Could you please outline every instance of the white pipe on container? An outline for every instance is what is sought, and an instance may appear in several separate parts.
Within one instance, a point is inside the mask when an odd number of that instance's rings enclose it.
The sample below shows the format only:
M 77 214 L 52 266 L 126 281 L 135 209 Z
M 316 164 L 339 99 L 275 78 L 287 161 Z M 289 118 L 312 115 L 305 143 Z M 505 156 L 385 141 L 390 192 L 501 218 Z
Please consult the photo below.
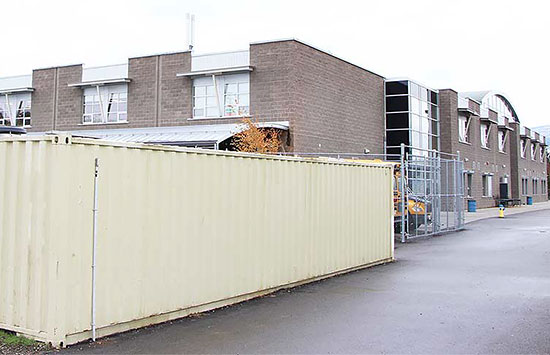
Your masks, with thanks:
M 95 341 L 96 339 L 96 258 L 97 236 L 97 223 L 98 201 L 98 181 L 99 163 L 99 159 L 95 158 L 94 186 L 93 216 L 93 237 L 92 260 L 92 305 L 91 314 L 92 340 Z

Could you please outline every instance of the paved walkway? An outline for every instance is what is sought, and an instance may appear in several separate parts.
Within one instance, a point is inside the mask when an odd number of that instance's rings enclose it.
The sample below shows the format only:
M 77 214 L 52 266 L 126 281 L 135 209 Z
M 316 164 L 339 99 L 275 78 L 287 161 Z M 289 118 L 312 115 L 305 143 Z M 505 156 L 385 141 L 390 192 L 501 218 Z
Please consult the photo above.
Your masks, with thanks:
M 397 245 L 397 262 L 359 271 L 285 291 L 206 314 L 102 339 L 98 343 L 76 345 L 62 351 L 66 353 L 255 353 L 437 353 L 550 353 L 550 211 L 535 211 L 518 216 L 509 214 L 505 219 L 494 218 L 472 223 L 463 231 Z
M 465 212 L 465 223 L 469 223 L 475 221 L 488 218 L 499 217 L 499 210 L 498 206 L 493 208 L 478 209 L 476 212 Z M 542 202 L 531 205 L 524 205 L 513 207 L 509 207 L 505 209 L 505 217 L 520 213 L 541 210 L 550 209 L 550 201 L 545 201 L 547 202 Z

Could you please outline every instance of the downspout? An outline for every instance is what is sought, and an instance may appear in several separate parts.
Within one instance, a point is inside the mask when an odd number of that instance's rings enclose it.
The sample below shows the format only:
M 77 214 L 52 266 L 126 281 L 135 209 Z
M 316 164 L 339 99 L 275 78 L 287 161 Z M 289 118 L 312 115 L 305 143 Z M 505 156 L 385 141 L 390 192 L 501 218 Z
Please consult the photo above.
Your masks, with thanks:
M 95 158 L 94 185 L 93 217 L 93 237 L 92 260 L 92 300 L 91 319 L 92 335 L 92 339 L 95 343 L 96 337 L 96 259 L 97 237 L 97 223 L 98 201 L 98 182 L 99 162 L 98 158 Z
M 53 104 L 52 113 L 53 111 L 52 124 L 52 130 L 56 130 L 57 117 L 58 103 L 58 90 L 59 82 L 58 84 L 59 79 L 58 74 L 58 68 L 54 68 L 54 89 Z

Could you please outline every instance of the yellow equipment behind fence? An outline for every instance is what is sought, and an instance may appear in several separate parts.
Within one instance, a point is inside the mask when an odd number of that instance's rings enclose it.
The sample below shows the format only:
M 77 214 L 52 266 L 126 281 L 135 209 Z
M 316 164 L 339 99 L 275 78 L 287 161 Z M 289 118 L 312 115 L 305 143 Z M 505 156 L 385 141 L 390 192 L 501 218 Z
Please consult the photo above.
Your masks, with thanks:
M 429 208 L 426 213 L 426 203 L 417 199 L 409 197 L 405 203 L 405 207 L 407 214 L 407 225 L 409 234 L 413 231 L 427 220 L 431 221 L 431 212 Z M 403 213 L 402 214 L 401 183 L 401 177 L 400 164 L 395 162 L 394 169 L 393 199 L 394 203 L 394 228 L 397 233 L 401 232 Z M 365 159 L 345 159 L 346 161 L 372 164 L 381 163 L 388 163 L 378 159 L 367 160 Z

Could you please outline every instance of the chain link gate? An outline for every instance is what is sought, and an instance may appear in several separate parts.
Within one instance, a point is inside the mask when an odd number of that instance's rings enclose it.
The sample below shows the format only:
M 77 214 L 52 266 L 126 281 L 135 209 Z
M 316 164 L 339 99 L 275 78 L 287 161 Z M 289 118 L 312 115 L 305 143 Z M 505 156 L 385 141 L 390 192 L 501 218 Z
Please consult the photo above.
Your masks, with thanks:
M 400 167 L 397 191 L 395 196 L 396 208 L 395 218 L 396 232 L 400 233 L 402 243 L 409 239 L 462 229 L 464 225 L 463 180 L 463 163 L 458 155 L 447 154 L 434 151 L 422 150 L 410 147 L 414 154 L 407 152 L 403 144 L 401 150 Z M 449 158 L 442 158 L 443 155 Z

